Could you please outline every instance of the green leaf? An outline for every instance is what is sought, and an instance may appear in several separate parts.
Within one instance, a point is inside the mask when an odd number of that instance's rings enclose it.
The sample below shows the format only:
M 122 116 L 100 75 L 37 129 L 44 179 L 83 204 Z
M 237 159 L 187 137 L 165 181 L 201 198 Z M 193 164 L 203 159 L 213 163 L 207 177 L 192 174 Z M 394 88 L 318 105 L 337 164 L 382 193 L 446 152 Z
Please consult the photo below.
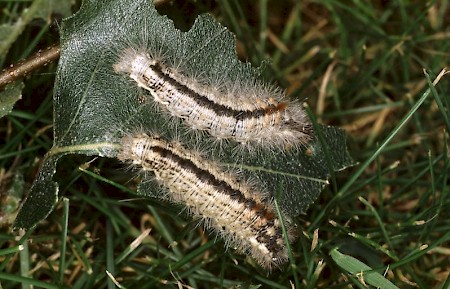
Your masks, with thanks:
M 12 110 L 16 102 L 21 99 L 22 95 L 22 90 L 24 86 L 25 85 L 21 82 L 16 82 L 10 84 L 6 86 L 4 90 L 0 92 L 0 118 L 1 118 L 10 113 Z
M 60 14 L 65 17 L 71 14 L 71 7 L 75 1 L 73 0 L 64 1 L 58 0 L 36 0 L 26 9 L 24 9 L 22 13 L 13 24 L 6 24 L 0 25 L 0 63 L 2 63 L 8 51 L 11 46 L 21 34 L 29 23 L 35 19 L 41 18 L 45 21 L 50 22 L 51 14 Z
M 139 90 L 136 84 L 123 75 L 115 74 L 112 67 L 119 51 L 128 43 L 139 43 L 159 49 L 166 58 L 185 62 L 188 69 L 182 72 L 191 75 L 201 75 L 204 79 L 219 78 L 228 81 L 248 81 L 259 77 L 261 71 L 239 61 L 236 56 L 234 35 L 208 15 L 199 16 L 190 31 L 184 33 L 176 29 L 167 17 L 159 15 L 151 3 L 143 0 L 118 0 L 100 1 L 90 0 L 84 2 L 78 13 L 63 21 L 61 32 L 61 55 L 57 73 L 54 100 L 54 145 L 47 155 L 38 177 L 16 221 L 16 227 L 29 228 L 48 215 L 57 199 L 57 184 L 52 181 L 56 162 L 62 155 L 75 153 L 115 158 L 120 148 L 120 141 L 125 133 L 141 130 L 159 134 L 169 140 L 177 137 L 189 148 L 196 146 L 210 149 L 204 154 L 226 165 L 240 167 L 246 176 L 259 179 L 263 186 L 275 194 L 280 191 L 279 206 L 292 215 L 300 214 L 313 202 L 326 184 L 329 173 L 335 170 L 341 170 L 353 163 L 346 151 L 345 134 L 336 128 L 319 126 L 326 141 L 321 144 L 316 138 L 307 150 L 308 154 L 302 152 L 267 152 L 236 157 L 233 153 L 233 145 L 224 144 L 222 149 L 213 145 L 210 137 L 202 137 L 197 144 L 198 135 L 194 136 L 178 121 L 164 117 L 154 105 L 141 104 L 139 99 L 145 92 Z M 143 182 L 138 193 L 149 196 L 155 196 L 155 183 Z
M 39 8 L 36 12 L 36 17 L 42 18 L 44 20 L 48 22 L 50 22 L 51 16 L 53 14 L 59 14 L 64 17 L 69 17 L 72 13 L 71 7 L 75 4 L 75 0 L 63 0 L 65 1 L 57 0 L 43 0 Z
M 0 228 L 7 227 L 11 225 L 15 218 L 17 214 L 25 189 L 25 183 L 23 173 L 19 171 L 9 171 L 3 173 L 2 178 L 0 181 Z
M 351 256 L 340 253 L 337 249 L 333 249 L 330 254 L 332 258 L 336 263 L 340 267 L 350 273 L 356 277 L 360 280 L 363 279 L 365 283 L 376 287 L 382 289 L 398 289 L 398 287 L 388 280 L 382 275 L 376 271 L 372 271 L 372 268 L 355 258 Z

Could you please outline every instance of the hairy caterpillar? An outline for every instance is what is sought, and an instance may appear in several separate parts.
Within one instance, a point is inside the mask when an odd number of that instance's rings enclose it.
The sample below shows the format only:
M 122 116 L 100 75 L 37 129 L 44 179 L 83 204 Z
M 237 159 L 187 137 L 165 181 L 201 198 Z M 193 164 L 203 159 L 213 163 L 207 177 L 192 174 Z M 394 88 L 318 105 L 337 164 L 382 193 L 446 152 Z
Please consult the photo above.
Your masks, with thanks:
M 279 89 L 254 81 L 249 81 L 245 83 L 227 83 L 219 81 L 215 84 L 187 76 L 181 72 L 179 68 L 170 67 L 162 56 L 152 57 L 153 53 L 147 52 L 141 49 L 125 48 L 112 68 L 117 73 L 125 73 L 141 87 L 150 92 L 155 102 L 166 112 L 175 117 L 181 118 L 188 127 L 194 130 L 206 131 L 217 139 L 233 140 L 247 147 L 272 148 L 283 149 L 295 148 L 305 144 L 311 139 L 312 126 L 300 103 L 286 100 L 284 93 Z
M 280 265 L 288 259 L 287 247 L 282 232 L 281 221 L 269 196 L 248 182 L 238 179 L 235 174 L 230 173 L 222 169 L 214 163 L 205 159 L 196 152 L 187 150 L 176 142 L 168 142 L 158 137 L 141 134 L 130 136 L 125 136 L 122 141 L 122 149 L 118 155 L 118 159 L 125 162 L 130 162 L 144 170 L 153 172 L 158 183 L 167 188 L 169 200 L 185 206 L 194 217 L 202 220 L 206 227 L 211 229 L 223 238 L 228 245 L 252 256 L 261 266 L 270 270 L 271 267 Z M 291 234 L 293 227 L 288 220 L 285 224 L 289 241 L 295 237 Z

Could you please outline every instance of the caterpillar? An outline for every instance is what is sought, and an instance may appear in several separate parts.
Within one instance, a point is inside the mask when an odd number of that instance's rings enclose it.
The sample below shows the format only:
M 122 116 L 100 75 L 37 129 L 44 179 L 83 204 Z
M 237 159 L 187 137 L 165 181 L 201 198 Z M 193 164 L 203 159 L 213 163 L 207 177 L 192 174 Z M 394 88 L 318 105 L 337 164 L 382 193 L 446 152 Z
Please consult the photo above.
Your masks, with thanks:
M 249 81 L 245 83 L 227 83 L 219 81 L 213 83 L 187 76 L 180 71 L 179 65 L 175 68 L 168 65 L 163 56 L 151 57 L 152 54 L 141 49 L 125 48 L 120 55 L 118 60 L 113 66 L 114 72 L 126 74 L 141 87 L 148 91 L 153 97 L 155 103 L 173 117 L 180 118 L 190 129 L 195 130 L 205 131 L 218 140 L 233 140 L 249 148 L 275 148 L 283 150 L 293 148 L 297 148 L 305 144 L 311 139 L 312 129 L 311 123 L 300 103 L 295 101 L 288 101 L 282 90 L 254 81 Z
M 155 176 L 157 182 L 167 189 L 168 199 L 175 203 L 185 206 L 194 217 L 203 221 L 205 227 L 211 229 L 224 239 L 227 245 L 253 257 L 261 266 L 269 270 L 273 267 L 281 265 L 288 260 L 288 254 L 281 223 L 284 218 L 288 241 L 294 241 L 293 226 L 288 217 L 281 213 L 282 220 L 278 214 L 270 197 L 264 192 L 248 181 L 241 179 L 235 174 L 226 171 L 211 161 L 204 158 L 198 152 L 187 149 L 177 142 L 169 142 L 159 137 L 140 134 L 125 136 L 122 140 L 122 148 L 118 155 L 118 160 L 131 163 L 145 172 L 152 172 Z

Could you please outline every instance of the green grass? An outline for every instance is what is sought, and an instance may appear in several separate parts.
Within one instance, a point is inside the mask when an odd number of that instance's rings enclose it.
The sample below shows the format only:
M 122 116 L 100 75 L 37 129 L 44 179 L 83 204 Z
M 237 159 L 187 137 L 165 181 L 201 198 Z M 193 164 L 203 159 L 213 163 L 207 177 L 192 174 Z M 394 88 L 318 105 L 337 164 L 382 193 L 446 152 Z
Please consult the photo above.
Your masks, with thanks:
M 195 288 L 228 288 L 239 285 L 245 288 L 291 288 L 291 281 L 295 288 L 365 288 L 361 280 L 370 288 L 392 288 L 386 279 L 399 288 L 450 288 L 449 150 L 448 146 L 450 81 L 447 74 L 434 87 L 430 85 L 442 69 L 449 65 L 450 43 L 450 5 L 448 1 L 376 1 L 232 1 L 213 2 L 199 1 L 160 7 L 184 30 L 195 18 L 195 13 L 208 11 L 237 35 L 239 57 L 258 65 L 262 60 L 271 59 L 272 66 L 266 76 L 284 87 L 293 98 L 305 99 L 318 122 L 341 127 L 347 131 L 349 152 L 359 164 L 345 171 L 335 173 L 330 184 L 306 213 L 298 218 L 299 240 L 291 246 L 292 261 L 285 269 L 269 275 L 248 259 L 231 250 L 224 251 L 223 241 L 206 233 L 176 207 L 158 200 L 142 199 L 133 194 L 136 182 L 121 164 L 109 159 L 68 156 L 61 161 L 55 178 L 60 184 L 60 196 L 65 196 L 48 218 L 21 238 L 5 224 L 0 232 L 0 288 L 64 288 L 117 288 L 107 276 L 106 270 L 125 288 L 177 288 L 181 284 Z M 30 187 L 44 154 L 52 145 L 52 90 L 56 65 L 52 64 L 26 77 L 22 100 L 17 103 L 13 112 L 0 120 L 0 193 L 5 193 L 13 182 L 21 193 Z M 9 54 L 0 56 L 4 67 L 52 43 L 58 38 L 57 29 L 42 20 L 30 21 L 21 36 L 13 42 Z M 0 23 L 14 23 L 31 1 L 0 1 L 0 8 L 10 13 L 0 13 Z M 23 175 L 23 180 L 11 181 L 13 175 Z M 311 248 L 315 232 L 318 238 L 317 244 Z M 2 196 L 2 204 L 14 202 Z

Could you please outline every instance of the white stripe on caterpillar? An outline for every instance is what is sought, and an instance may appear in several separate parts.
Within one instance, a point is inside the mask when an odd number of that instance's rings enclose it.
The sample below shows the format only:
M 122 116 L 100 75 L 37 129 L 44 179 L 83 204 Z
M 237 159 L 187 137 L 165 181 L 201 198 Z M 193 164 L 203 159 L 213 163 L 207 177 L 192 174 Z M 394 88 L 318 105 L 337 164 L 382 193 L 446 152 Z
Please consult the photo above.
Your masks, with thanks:
M 258 191 L 247 182 L 237 179 L 235 175 L 225 171 L 212 162 L 205 159 L 195 152 L 187 150 L 178 143 L 165 141 L 158 137 L 149 136 L 145 134 L 140 134 L 133 136 L 124 136 L 122 143 L 122 149 L 118 155 L 118 159 L 125 162 L 130 162 L 141 167 L 143 171 L 150 171 L 155 174 L 157 182 L 167 188 L 169 199 L 176 203 L 186 206 L 191 214 L 204 221 L 206 227 L 212 229 L 225 240 L 227 244 L 251 256 L 263 267 L 269 270 L 274 266 L 278 266 L 288 260 L 287 248 L 282 232 L 281 222 L 274 206 L 267 194 Z M 288 220 L 285 224 L 289 240 L 293 241 L 292 225 Z
M 220 139 L 234 140 L 248 147 L 254 146 L 280 149 L 295 148 L 305 144 L 311 139 L 312 127 L 308 118 L 300 103 L 286 100 L 284 95 L 279 89 L 254 81 L 243 84 L 229 84 L 219 83 L 214 85 L 186 76 L 175 68 L 168 67 L 161 57 L 153 58 L 146 52 L 130 48 L 126 48 L 121 55 L 118 62 L 113 65 L 115 73 L 126 73 L 141 87 L 149 91 L 159 105 L 173 116 L 181 118 L 191 129 L 206 131 L 215 138 Z

